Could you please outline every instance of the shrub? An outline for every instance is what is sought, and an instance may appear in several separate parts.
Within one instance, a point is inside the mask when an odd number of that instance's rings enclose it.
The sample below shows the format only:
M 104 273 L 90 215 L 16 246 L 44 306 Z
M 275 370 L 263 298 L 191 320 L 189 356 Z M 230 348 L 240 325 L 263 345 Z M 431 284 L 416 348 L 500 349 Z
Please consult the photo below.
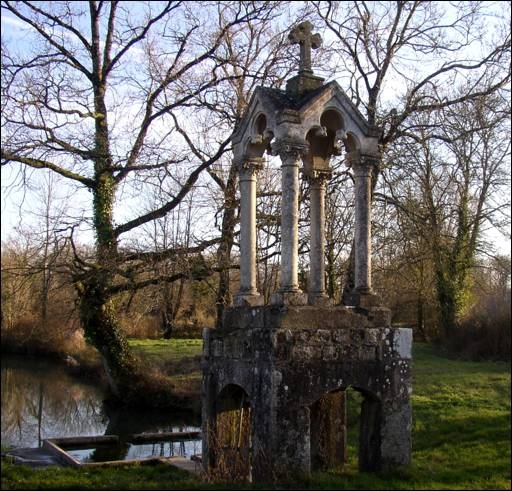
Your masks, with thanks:
M 25 354 L 40 354 L 64 357 L 67 355 L 75 355 L 84 350 L 86 345 L 82 330 L 78 328 L 73 321 L 61 322 L 57 319 L 50 320 L 45 324 L 29 313 L 18 318 L 10 328 L 3 327 L 2 330 L 1 342 L 3 351 Z
M 447 347 L 450 352 L 462 357 L 474 360 L 511 360 L 511 304 L 510 295 L 504 296 L 489 296 L 483 297 L 477 306 L 470 314 L 460 321 L 453 335 L 448 341 Z

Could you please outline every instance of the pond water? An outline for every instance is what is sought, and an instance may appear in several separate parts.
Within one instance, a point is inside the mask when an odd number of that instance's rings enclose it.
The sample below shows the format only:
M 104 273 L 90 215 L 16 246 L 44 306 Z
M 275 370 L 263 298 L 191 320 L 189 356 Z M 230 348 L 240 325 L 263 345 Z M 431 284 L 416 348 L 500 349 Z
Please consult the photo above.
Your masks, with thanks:
M 116 444 L 103 445 L 87 448 L 73 448 L 61 447 L 71 456 L 82 463 L 95 462 L 105 462 L 119 460 L 137 460 L 152 457 L 167 457 L 182 456 L 189 457 L 193 455 L 201 453 L 201 441 L 194 441 L 174 442 L 168 441 L 159 443 L 145 444 L 133 444 L 128 442 Z
M 188 412 L 180 413 L 164 410 L 111 409 L 103 404 L 104 394 L 99 384 L 83 381 L 69 374 L 64 366 L 50 360 L 32 357 L 1 354 L 1 443 L 14 447 L 41 447 L 43 439 L 82 436 L 119 435 L 121 444 L 107 449 L 110 460 L 135 459 L 157 456 L 167 456 L 180 455 L 189 457 L 193 454 L 201 452 L 201 441 L 163 442 L 155 444 L 133 445 L 125 442 L 129 435 L 145 433 L 200 431 L 200 416 Z M 89 455 L 76 455 L 81 460 L 92 460 Z

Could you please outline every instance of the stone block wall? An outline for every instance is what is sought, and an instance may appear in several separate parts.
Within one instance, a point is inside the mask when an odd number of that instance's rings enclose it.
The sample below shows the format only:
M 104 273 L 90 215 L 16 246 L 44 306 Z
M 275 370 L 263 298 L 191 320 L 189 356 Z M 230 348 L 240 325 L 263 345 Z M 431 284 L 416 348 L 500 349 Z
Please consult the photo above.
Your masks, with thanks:
M 296 307 L 263 306 L 250 308 L 233 308 L 226 312 L 222 329 L 204 331 L 203 373 L 203 459 L 205 470 L 211 472 L 219 463 L 219 449 L 214 450 L 211 436 L 215 439 L 225 388 L 237 388 L 243 396 L 243 404 L 251 406 L 250 436 L 242 443 L 247 447 L 243 453 L 248 456 L 247 479 L 259 480 L 289 472 L 308 475 L 312 469 L 341 465 L 346 457 L 345 388 L 352 387 L 363 394 L 359 451 L 359 465 L 362 470 L 379 470 L 409 464 L 411 451 L 411 409 L 410 404 L 412 331 L 408 329 L 390 327 L 390 310 L 380 307 L 366 310 L 343 306 L 327 308 L 306 306 Z

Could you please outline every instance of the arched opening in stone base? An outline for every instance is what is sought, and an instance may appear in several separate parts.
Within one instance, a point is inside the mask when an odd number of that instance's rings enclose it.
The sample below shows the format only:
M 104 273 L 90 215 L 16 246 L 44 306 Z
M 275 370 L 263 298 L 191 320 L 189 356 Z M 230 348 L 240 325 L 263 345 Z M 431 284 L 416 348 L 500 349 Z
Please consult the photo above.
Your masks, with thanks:
M 229 384 L 219 394 L 216 401 L 216 413 L 213 434 L 209 435 L 210 452 L 213 456 L 211 472 L 215 473 L 215 477 L 232 481 L 251 481 L 252 459 L 252 424 L 250 399 L 244 389 L 237 385 Z
M 380 400 L 367 390 L 350 386 L 334 390 L 326 393 L 309 407 L 310 421 L 310 449 L 311 471 L 342 470 L 347 463 L 363 471 L 377 469 L 380 458 L 380 447 L 381 405 Z
M 345 390 L 340 389 L 325 394 L 311 405 L 309 409 L 310 421 L 310 453 L 311 471 L 318 471 L 342 467 L 346 459 L 346 447 L 347 443 L 346 422 L 346 395 Z

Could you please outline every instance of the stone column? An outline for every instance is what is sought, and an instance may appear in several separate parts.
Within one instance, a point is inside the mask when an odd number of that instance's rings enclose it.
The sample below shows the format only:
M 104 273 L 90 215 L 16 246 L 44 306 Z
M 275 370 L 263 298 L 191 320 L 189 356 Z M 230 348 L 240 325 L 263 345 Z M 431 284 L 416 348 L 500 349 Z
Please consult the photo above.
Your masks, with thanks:
M 306 295 L 299 289 L 298 278 L 298 226 L 299 204 L 299 167 L 301 160 L 307 149 L 307 144 L 294 142 L 290 143 L 281 141 L 276 143 L 275 150 L 280 156 L 282 161 L 282 184 L 281 219 L 281 284 L 279 292 L 272 297 L 271 303 L 280 304 L 303 305 L 307 303 Z
M 354 172 L 355 188 L 355 230 L 354 234 L 355 244 L 355 288 L 356 292 L 364 294 L 370 294 L 372 290 L 371 279 L 371 181 L 373 168 L 378 164 L 378 157 L 362 155 L 358 152 L 352 152 L 349 155 L 349 161 L 352 166 Z
M 282 482 L 293 477 L 303 478 L 310 476 L 311 470 L 310 443 L 310 426 L 309 409 L 306 407 L 283 405 L 278 402 L 267 416 L 270 421 L 267 427 L 266 439 L 268 451 L 260 456 L 254 456 L 255 465 L 253 474 L 255 482 L 266 480 L 270 474 Z M 259 427 L 256 431 L 261 431 Z
M 326 181 L 330 176 L 330 172 L 312 171 L 312 174 L 307 178 L 309 183 L 310 191 L 310 275 L 308 293 L 308 303 L 311 305 L 320 305 L 327 306 L 329 300 L 325 292 L 325 262 L 324 258 L 325 248 L 325 199 Z
M 255 306 L 263 304 L 263 298 L 259 293 L 257 289 L 256 282 L 257 277 L 256 270 L 256 177 L 257 173 L 263 166 L 263 158 L 246 158 L 238 165 L 239 171 L 241 211 L 240 236 L 240 286 L 239 291 L 235 299 L 235 306 Z

